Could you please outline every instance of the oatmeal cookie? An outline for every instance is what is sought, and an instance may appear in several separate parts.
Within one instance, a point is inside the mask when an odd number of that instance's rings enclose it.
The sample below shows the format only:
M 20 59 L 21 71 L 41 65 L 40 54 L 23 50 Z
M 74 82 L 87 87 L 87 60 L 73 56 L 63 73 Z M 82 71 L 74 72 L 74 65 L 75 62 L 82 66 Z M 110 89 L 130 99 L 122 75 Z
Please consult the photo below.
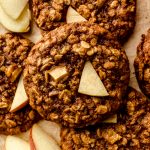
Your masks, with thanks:
M 95 24 L 79 23 L 74 24 L 69 24 L 60 27 L 52 31 L 48 34 L 38 43 L 33 47 L 27 59 L 27 62 L 24 74 L 24 80 L 25 88 L 30 100 L 30 105 L 39 112 L 39 113 L 44 119 L 49 120 L 55 121 L 61 123 L 66 126 L 75 127 L 79 127 L 86 126 L 90 124 L 94 124 L 102 120 L 108 115 L 117 111 L 121 103 L 121 98 L 124 94 L 128 85 L 129 79 L 129 63 L 125 51 L 121 49 L 119 43 L 111 38 L 111 34 L 103 28 Z M 78 90 L 82 71 L 86 61 L 90 61 L 103 83 L 109 94 L 109 96 L 103 97 L 95 97 L 82 94 L 78 93 Z M 56 80 L 58 73 L 56 73 L 58 70 L 61 75 L 60 79 Z M 55 72 L 55 76 L 53 77 L 54 72 Z
M 143 94 L 142 94 L 134 89 L 130 88 L 128 88 L 128 92 L 126 96 L 124 101 L 124 105 L 121 112 L 119 113 L 118 114 L 118 123 L 116 124 L 102 124 L 98 126 L 93 126 L 84 129 L 62 128 L 61 133 L 61 146 L 62 150 L 116 150 L 149 150 L 150 148 L 150 103 Z
M 128 36 L 132 31 L 135 25 L 136 0 L 32 0 L 33 2 L 33 14 L 36 22 L 39 27 L 43 30 L 51 30 L 61 25 L 66 23 L 66 16 L 68 7 L 70 6 L 73 8 L 81 15 L 87 20 L 93 23 L 97 23 L 112 32 L 114 36 L 121 40 Z
M 142 35 L 142 39 L 141 42 L 137 48 L 137 56 L 134 63 L 135 71 L 138 82 L 141 89 L 144 94 L 150 98 L 150 30 L 149 28 L 147 35 Z
M 24 108 L 21 110 L 14 113 L 9 113 L 11 106 L 16 90 L 20 75 L 22 72 L 24 68 L 25 59 L 26 59 L 28 54 L 30 50 L 33 45 L 30 41 L 16 34 L 11 33 L 7 33 L 3 35 L 0 35 L 0 133 L 11 134 L 15 134 L 20 132 L 25 131 L 35 122 L 36 114 L 35 116 L 36 113 L 29 105 Z
M 4 114 L 0 114 L 0 134 L 12 135 L 27 131 L 27 130 L 31 128 L 33 124 L 37 122 L 40 118 L 40 117 L 36 111 L 32 109 L 28 104 L 27 106 L 26 106 L 20 110 L 13 113 L 7 112 L 9 113 Z

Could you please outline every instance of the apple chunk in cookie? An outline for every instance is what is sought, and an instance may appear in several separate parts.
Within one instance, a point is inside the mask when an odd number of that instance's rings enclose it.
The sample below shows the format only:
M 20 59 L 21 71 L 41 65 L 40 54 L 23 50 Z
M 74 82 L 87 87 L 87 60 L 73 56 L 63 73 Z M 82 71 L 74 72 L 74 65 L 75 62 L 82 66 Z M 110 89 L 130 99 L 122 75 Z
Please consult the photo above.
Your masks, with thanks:
M 26 39 L 20 35 L 13 33 L 7 33 L 3 35 L 0 35 L 0 134 L 17 134 L 21 132 L 25 132 L 27 130 L 39 119 L 40 119 L 39 115 L 27 104 L 27 97 L 24 90 L 23 81 L 21 74 L 23 73 L 26 59 L 33 45 L 33 43 L 27 39 Z
M 97 73 L 94 69 L 90 61 L 87 61 L 85 64 L 82 74 L 80 81 L 78 92 L 84 94 L 94 96 L 109 96 L 109 95 L 106 89 Z M 112 115 L 108 118 L 101 122 L 104 123 L 117 123 L 117 114 L 113 115 Z
M 33 43 L 28 40 L 17 34 L 11 33 L 7 33 L 3 35 L 0 35 L 0 47 L 1 51 L 0 56 L 0 88 L 1 90 L 0 95 L 1 99 L 0 106 L 5 103 L 5 106 L 1 112 L 0 110 L 0 113 L 5 113 L 11 110 L 12 112 L 16 106 L 16 104 L 18 105 L 19 103 L 24 101 L 28 97 L 26 97 L 23 85 L 23 79 L 21 75 L 23 71 L 24 69 L 25 61 L 31 48 L 33 45 Z M 22 100 L 19 102 L 18 97 L 23 98 L 23 101 Z M 14 103 L 12 107 L 13 100 L 14 102 Z M 19 96 L 22 95 L 23 92 L 23 96 Z M 3 107 L 0 107 L 1 110 L 2 108 Z M 18 89 L 17 87 L 18 85 Z
M 75 10 L 70 6 L 69 6 L 66 17 L 66 22 L 68 23 L 79 22 L 88 21 L 83 17 Z
M 22 74 L 19 80 L 15 95 L 11 106 L 10 112 L 14 112 L 17 111 L 22 108 L 28 104 L 28 98 L 25 91 L 23 81 L 23 76 Z
M 108 118 L 101 122 L 104 123 L 117 123 L 117 114 L 114 114 L 108 117 Z
M 46 71 L 45 75 L 46 77 L 48 73 L 55 81 L 59 81 L 60 80 L 66 76 L 67 76 L 68 73 L 66 67 L 64 66 L 57 66 L 48 71 Z M 46 78 L 47 80 L 47 77 Z
M 5 143 L 5 150 L 13 150 L 11 149 L 16 150 L 30 150 L 30 146 L 28 142 L 22 139 L 15 136 L 7 136 Z
M 150 132 L 150 101 L 141 93 L 130 87 L 129 87 L 123 100 L 123 102 L 121 110 L 117 113 L 118 117 L 118 122 L 115 124 L 107 124 L 105 123 L 96 125 L 81 129 L 69 128 L 62 128 L 60 136 L 61 136 L 61 146 L 62 150 L 70 150 L 74 149 L 79 150 L 79 149 L 94 150 L 100 150 L 98 149 L 105 150 L 139 150 L 149 150 L 150 146 L 150 136 L 149 138 Z
M 56 141 L 50 136 L 45 132 L 36 124 L 34 124 L 30 132 L 30 149 L 33 150 L 43 150 L 44 147 L 44 150 L 60 150 L 60 148 Z
M 87 61 L 85 64 L 82 74 L 80 81 L 78 92 L 84 94 L 94 96 L 107 96 L 109 95 L 100 78 L 94 69 L 90 61 Z
M 5 12 L 8 16 L 15 20 L 18 19 L 21 14 L 26 6 L 28 2 L 28 0 L 0 0 L 0 5 Z
M 27 64 L 25 70 L 24 82 L 26 91 L 29 98 L 30 105 L 46 120 L 51 120 L 70 127 L 81 127 L 91 125 L 102 121 L 107 117 L 118 110 L 122 102 L 121 98 L 124 94 L 129 81 L 129 66 L 127 57 L 124 50 L 122 50 L 119 43 L 113 39 L 111 39 L 111 33 L 96 24 L 91 24 L 88 22 L 68 24 L 50 32 L 37 44 L 33 47 L 27 59 Z M 47 75 L 50 70 L 50 73 Z

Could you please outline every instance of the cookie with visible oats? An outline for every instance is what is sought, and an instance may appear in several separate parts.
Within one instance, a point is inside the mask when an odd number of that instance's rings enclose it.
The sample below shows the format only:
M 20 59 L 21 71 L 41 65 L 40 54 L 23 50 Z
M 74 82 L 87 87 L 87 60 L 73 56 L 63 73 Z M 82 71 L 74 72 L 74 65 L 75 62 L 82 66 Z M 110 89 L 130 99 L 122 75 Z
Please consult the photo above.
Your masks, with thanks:
M 116 112 L 119 108 L 122 101 L 121 99 L 125 92 L 129 82 L 129 63 L 125 51 L 121 49 L 120 44 L 114 40 L 109 32 L 96 24 L 82 23 L 77 23 L 73 24 L 69 24 L 60 27 L 52 31 L 48 34 L 38 43 L 33 47 L 28 57 L 24 74 L 24 82 L 26 91 L 29 97 L 30 105 L 39 112 L 39 113 L 44 119 L 58 122 L 66 126 L 75 127 L 82 127 L 102 121 L 106 116 Z M 91 63 L 97 75 L 101 80 L 109 96 L 93 96 L 86 94 L 80 94 L 83 92 L 78 92 L 81 77 L 84 66 L 87 61 Z M 93 82 L 93 77 L 89 79 Z
M 36 120 L 37 115 L 35 111 L 28 105 L 24 108 L 16 112 L 12 113 L 10 113 L 10 109 L 14 98 L 20 75 L 22 72 L 24 68 L 25 59 L 26 59 L 28 54 L 30 50 L 33 45 L 30 41 L 16 34 L 12 33 L 7 33 L 3 35 L 0 35 L 0 133 L 9 134 L 17 134 L 17 133 L 26 131 Z
M 149 28 L 147 35 L 142 35 L 142 39 L 140 44 L 138 45 L 137 50 L 137 55 L 134 62 L 135 71 L 138 82 L 141 89 L 144 94 L 150 98 L 150 30 Z
M 92 126 L 84 129 L 62 128 L 61 133 L 61 146 L 62 150 L 101 150 L 107 150 L 105 149 L 112 150 L 122 150 L 126 149 L 131 150 L 135 149 L 138 150 L 149 150 L 150 146 L 150 103 L 146 97 L 141 93 L 132 88 L 128 88 L 128 91 L 124 100 L 124 104 L 121 110 L 118 114 L 118 122 L 115 124 L 101 124 L 96 126 Z
M 13 113 L 8 112 L 4 114 L 0 114 L 0 134 L 12 135 L 22 133 L 20 132 L 24 132 L 31 128 L 33 124 L 37 122 L 39 119 L 40 121 L 40 117 L 36 111 L 32 109 L 29 105 L 28 105 L 23 108 Z
M 111 31 L 113 33 L 112 35 L 116 37 L 120 40 L 124 40 L 124 38 L 131 34 L 135 24 L 136 1 L 137 0 L 33 0 L 32 9 L 33 7 L 33 13 L 35 20 L 35 21 L 39 27 L 43 30 L 51 30 L 57 27 L 66 23 L 66 21 L 67 11 L 70 6 L 88 21 L 92 23 L 96 23 Z

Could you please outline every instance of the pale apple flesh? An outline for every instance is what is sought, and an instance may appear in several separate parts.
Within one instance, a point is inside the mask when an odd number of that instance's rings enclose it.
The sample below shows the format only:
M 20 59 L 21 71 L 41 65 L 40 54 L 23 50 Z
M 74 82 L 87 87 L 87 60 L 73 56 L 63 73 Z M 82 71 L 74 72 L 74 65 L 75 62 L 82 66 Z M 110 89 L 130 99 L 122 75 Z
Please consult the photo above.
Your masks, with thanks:
M 11 106 L 10 112 L 14 112 L 19 110 L 28 104 L 28 98 L 26 93 L 25 90 L 23 82 L 23 76 L 22 74 L 19 80 L 15 95 L 13 101 L 13 102 Z
M 19 133 L 18 135 L 17 133 L 17 137 L 22 139 L 28 142 L 29 144 L 29 138 L 30 130 L 27 130 L 29 131 Z
M 13 150 L 11 149 L 16 150 L 30 150 L 30 146 L 29 143 L 22 139 L 15 136 L 7 136 L 5 143 L 5 149 L 8 150 Z
M 56 81 L 57 81 L 63 78 L 64 77 L 68 74 L 67 70 L 65 66 L 58 66 L 54 68 L 53 69 L 48 71 L 48 72 L 52 78 Z
M 44 150 L 60 150 L 60 148 L 56 141 L 50 136 L 45 132 L 36 124 L 34 124 L 30 132 L 30 146 L 31 150 L 43 150 L 44 147 Z
M 112 115 L 108 118 L 101 122 L 104 123 L 117 123 L 117 114 L 114 114 Z
M 51 121 L 42 120 L 37 123 L 39 127 L 40 127 L 49 135 L 59 144 L 61 140 L 60 136 L 60 132 L 61 128 L 59 124 L 56 123 Z
M 66 22 L 68 23 L 81 22 L 88 21 L 83 17 L 76 11 L 70 6 L 69 6 L 66 17 Z
M 0 7 L 0 23 L 7 29 L 13 32 L 25 32 L 29 31 L 30 27 L 31 13 L 29 9 L 29 5 L 27 5 L 20 16 L 17 20 L 14 20 L 5 13 L 1 6 Z
M 10 17 L 15 20 L 18 19 L 21 14 L 26 6 L 28 2 L 28 0 L 0 0 L 0 5 L 6 14 Z
M 109 95 L 105 87 L 97 73 L 93 67 L 90 61 L 87 61 L 85 64 L 81 77 L 79 86 L 78 91 L 78 92 L 86 95 L 95 96 L 109 96 Z

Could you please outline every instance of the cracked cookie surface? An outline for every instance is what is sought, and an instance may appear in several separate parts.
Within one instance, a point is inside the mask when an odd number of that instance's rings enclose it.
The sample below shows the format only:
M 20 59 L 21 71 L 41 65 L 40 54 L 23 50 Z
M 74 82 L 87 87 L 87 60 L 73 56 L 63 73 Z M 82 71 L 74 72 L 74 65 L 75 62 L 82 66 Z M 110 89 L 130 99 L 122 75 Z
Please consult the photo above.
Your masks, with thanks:
M 36 22 L 39 27 L 43 30 L 51 30 L 57 27 L 66 23 L 66 16 L 67 10 L 69 6 L 73 7 L 75 10 L 87 20 L 92 23 L 96 23 L 111 31 L 113 36 L 118 38 L 119 40 L 123 40 L 130 34 L 131 34 L 135 24 L 136 1 L 137 0 L 33 0 L 33 14 Z
M 128 91 L 124 100 L 124 104 L 121 110 L 118 114 L 118 123 L 116 124 L 103 124 L 95 126 L 93 126 L 84 129 L 62 128 L 61 133 L 61 146 L 62 150 L 101 150 L 107 150 L 105 149 L 112 150 L 122 150 L 126 149 L 131 150 L 135 149 L 138 150 L 149 150 L 150 146 L 150 103 L 146 97 L 141 93 L 132 88 L 128 88 Z
M 138 82 L 141 89 L 144 94 L 150 98 L 150 28 L 147 33 L 147 35 L 142 35 L 142 39 L 140 44 L 138 45 L 137 50 L 137 55 L 134 62 L 135 71 Z
M 0 133 L 9 134 L 16 134 L 20 132 L 26 131 L 35 121 L 36 115 L 35 116 L 36 113 L 29 105 L 22 109 L 16 112 L 12 113 L 9 112 L 11 107 L 16 90 L 19 79 L 20 76 L 24 68 L 24 63 L 30 50 L 33 45 L 30 41 L 16 34 L 12 33 L 7 33 L 3 35 L 0 35 Z
M 101 27 L 96 24 L 82 23 L 73 24 L 62 26 L 52 31 L 48 34 L 38 43 L 33 47 L 28 57 L 24 75 L 25 88 L 30 100 L 30 105 L 39 112 L 39 113 L 44 119 L 49 120 L 55 121 L 61 123 L 66 126 L 75 127 L 81 127 L 86 126 L 90 124 L 94 124 L 102 120 L 108 115 L 118 110 L 122 101 L 121 102 L 121 98 L 124 94 L 128 85 L 129 79 L 129 65 L 127 57 L 124 50 L 120 49 L 120 44 L 116 41 L 113 40 L 111 35 L 108 31 Z M 98 97 L 90 96 L 78 93 L 78 90 L 82 71 L 86 61 L 90 61 L 92 64 L 95 70 L 101 79 L 105 87 L 109 94 L 109 96 L 103 97 Z M 57 68 L 65 68 L 66 72 L 59 80 L 55 80 L 55 76 L 53 79 L 53 73 L 55 73 L 51 71 Z

